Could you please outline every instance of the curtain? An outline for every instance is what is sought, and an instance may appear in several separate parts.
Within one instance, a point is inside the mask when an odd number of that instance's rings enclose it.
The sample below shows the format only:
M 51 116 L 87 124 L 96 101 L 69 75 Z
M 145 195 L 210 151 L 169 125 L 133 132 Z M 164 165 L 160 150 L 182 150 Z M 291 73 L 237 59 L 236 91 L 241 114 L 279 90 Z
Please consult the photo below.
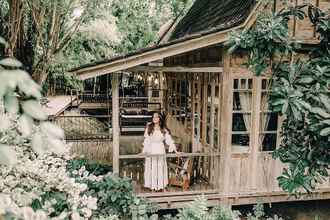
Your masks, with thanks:
M 243 112 L 249 112 L 251 111 L 252 101 L 252 94 L 248 92 L 241 92 L 239 93 L 241 108 Z M 243 116 L 244 123 L 247 131 L 250 132 L 251 130 L 251 114 L 247 113 L 244 113 Z
M 261 113 L 260 132 L 260 134 L 259 138 L 260 146 L 262 146 L 263 141 L 266 135 L 263 133 L 261 132 L 265 132 L 267 129 L 270 119 L 270 113 L 268 113 L 269 108 L 269 104 L 268 100 L 269 96 L 268 93 L 262 93 L 261 98 L 261 105 L 260 109 Z

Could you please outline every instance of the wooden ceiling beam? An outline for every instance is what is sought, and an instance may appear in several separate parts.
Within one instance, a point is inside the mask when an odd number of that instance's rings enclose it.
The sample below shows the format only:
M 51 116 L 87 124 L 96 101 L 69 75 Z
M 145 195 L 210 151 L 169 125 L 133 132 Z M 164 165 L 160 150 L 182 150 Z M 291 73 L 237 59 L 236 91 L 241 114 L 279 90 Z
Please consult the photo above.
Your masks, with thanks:
M 186 67 L 180 66 L 170 67 L 160 66 L 162 67 L 156 66 L 135 66 L 137 67 L 133 67 L 126 70 L 129 72 L 169 72 L 178 73 L 182 72 L 185 73 L 220 73 L 224 70 L 223 69 L 222 67 Z

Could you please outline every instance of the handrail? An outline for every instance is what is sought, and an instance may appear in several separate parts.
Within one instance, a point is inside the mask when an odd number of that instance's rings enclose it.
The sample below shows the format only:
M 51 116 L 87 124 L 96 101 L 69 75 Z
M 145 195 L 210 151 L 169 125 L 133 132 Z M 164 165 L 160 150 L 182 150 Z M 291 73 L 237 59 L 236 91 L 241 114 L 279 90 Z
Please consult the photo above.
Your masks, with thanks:
M 55 118 L 110 118 L 113 116 L 111 115 L 85 115 L 81 114 L 83 115 L 60 115 Z
M 209 156 L 221 156 L 221 153 L 218 152 L 214 153 L 210 152 L 212 153 L 177 153 L 158 154 L 142 154 L 128 155 L 121 155 L 120 154 L 119 159 L 141 159 L 151 157 L 161 157 L 165 156 L 167 158 L 185 157 L 191 157 L 204 156 L 202 157 Z

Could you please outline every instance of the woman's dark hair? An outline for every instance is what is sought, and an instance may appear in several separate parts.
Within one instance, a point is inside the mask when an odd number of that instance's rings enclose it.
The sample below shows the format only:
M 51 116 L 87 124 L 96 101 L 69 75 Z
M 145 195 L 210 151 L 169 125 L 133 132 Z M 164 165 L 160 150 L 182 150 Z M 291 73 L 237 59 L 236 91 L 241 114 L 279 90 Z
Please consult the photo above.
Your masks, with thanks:
M 165 135 L 166 132 L 170 132 L 166 125 L 166 121 L 165 119 L 166 117 L 164 113 L 154 112 L 152 116 L 152 120 L 151 123 L 148 124 L 147 129 L 148 135 L 151 135 L 154 131 L 155 123 L 154 125 L 153 118 L 155 114 L 158 114 L 160 120 L 159 121 L 160 131 Z

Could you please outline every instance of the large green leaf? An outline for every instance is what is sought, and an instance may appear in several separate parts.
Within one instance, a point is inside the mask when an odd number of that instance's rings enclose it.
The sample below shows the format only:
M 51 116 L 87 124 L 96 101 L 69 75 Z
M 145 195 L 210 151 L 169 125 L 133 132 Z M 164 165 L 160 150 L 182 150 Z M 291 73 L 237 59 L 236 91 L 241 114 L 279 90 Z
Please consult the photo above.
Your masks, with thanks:
M 13 165 L 17 163 L 17 158 L 15 150 L 14 151 L 13 147 L 6 145 L 1 145 L 0 143 L 0 164 L 5 165 Z
M 64 133 L 63 129 L 62 129 L 59 127 L 49 122 L 42 122 L 40 126 L 42 131 L 49 136 L 51 136 L 55 138 L 64 139 Z
M 320 100 L 322 103 L 326 108 L 329 113 L 330 111 L 330 98 L 327 96 L 323 94 L 320 94 Z
M 320 133 L 321 136 L 330 136 L 330 127 L 329 127 L 322 129 Z
M 29 116 L 25 114 L 21 115 L 18 121 L 18 127 L 23 136 L 23 137 L 27 137 L 31 135 L 32 133 L 32 129 L 33 121 L 30 116 Z
M 8 116 L 4 114 L 0 114 L 0 133 L 5 131 L 9 129 L 11 125 L 11 124 L 10 120 Z
M 1 60 L 0 61 L 0 65 L 10 67 L 16 67 L 18 68 L 22 66 L 22 63 L 16 59 L 12 58 L 5 58 Z
M 42 120 L 46 120 L 48 116 L 46 114 L 42 109 L 40 104 L 37 101 L 33 100 L 27 100 L 29 101 L 25 101 L 22 103 L 22 107 L 24 111 L 24 113 L 25 113 L 29 115 L 35 119 Z
M 16 114 L 18 113 L 19 109 L 19 103 L 17 98 L 15 94 L 14 93 L 10 93 L 5 96 L 4 103 L 6 111 L 10 113 L 15 115 Z
M 330 114 L 328 113 L 323 109 L 318 107 L 315 107 L 311 109 L 311 113 L 312 112 L 319 115 L 324 118 L 330 118 Z
M 44 154 L 45 153 L 47 148 L 44 145 L 43 138 L 42 140 L 42 135 L 38 132 L 34 134 L 32 138 L 32 149 L 37 153 L 40 155 Z
M 315 80 L 311 77 L 303 77 L 305 78 L 301 78 L 299 81 L 299 83 L 305 84 L 309 84 L 313 82 Z

